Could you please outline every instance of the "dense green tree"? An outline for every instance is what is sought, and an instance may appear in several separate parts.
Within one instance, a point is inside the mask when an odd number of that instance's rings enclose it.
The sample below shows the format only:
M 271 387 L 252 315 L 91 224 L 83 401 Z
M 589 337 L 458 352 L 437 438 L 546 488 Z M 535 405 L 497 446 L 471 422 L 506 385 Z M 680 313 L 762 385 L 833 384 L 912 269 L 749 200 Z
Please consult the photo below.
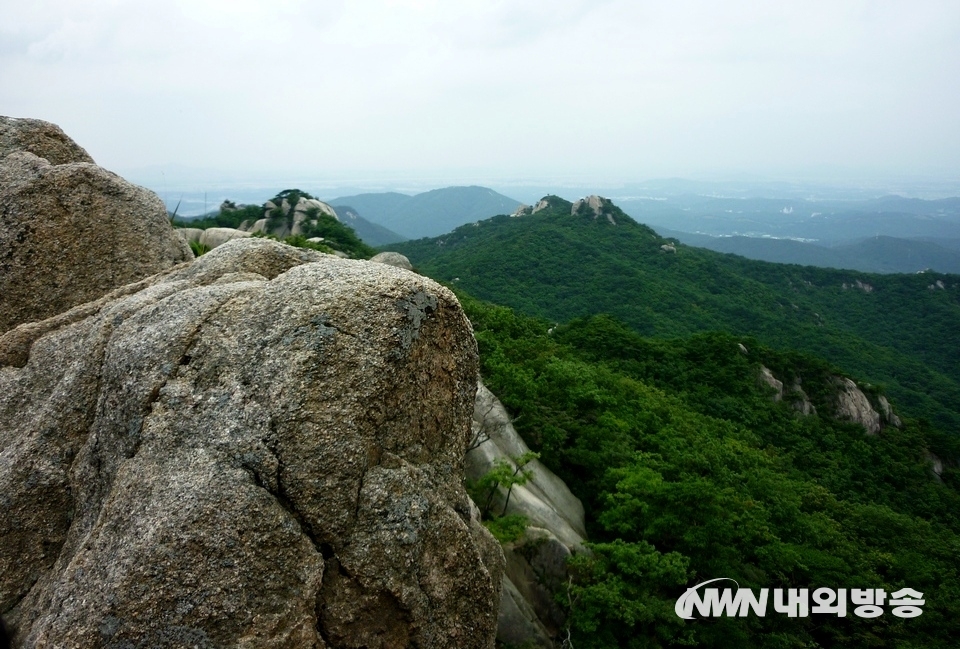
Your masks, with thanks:
M 665 338 L 718 330 L 753 337 L 764 345 L 813 353 L 884 389 L 908 416 L 923 418 L 942 431 L 960 431 L 960 277 L 935 273 L 908 275 L 873 275 L 859 272 L 767 263 L 676 244 L 673 253 L 661 247 L 673 243 L 606 203 L 600 217 L 584 207 L 572 215 L 570 203 L 550 196 L 547 209 L 517 217 L 500 216 L 464 226 L 442 236 L 394 245 L 424 273 L 486 299 L 556 322 L 609 312 L 639 334 Z M 930 442 L 946 454 L 945 439 Z
M 751 338 L 715 333 L 668 339 L 645 338 L 609 316 L 582 318 L 560 326 L 459 295 L 475 328 L 485 380 L 513 414 L 518 431 L 585 504 L 591 552 L 573 559 L 574 581 L 557 597 L 568 605 L 575 647 L 805 647 L 820 646 L 951 647 L 960 628 L 960 497 L 949 481 L 937 481 L 923 453 L 930 443 L 929 430 L 913 419 L 869 437 L 861 426 L 836 420 L 832 415 L 840 369 L 805 353 L 774 350 Z M 926 594 L 923 616 L 905 621 L 888 613 L 877 619 L 817 614 L 798 619 L 775 615 L 682 621 L 672 607 L 685 588 L 716 577 L 729 577 L 750 588 L 884 588 L 889 592 L 908 586 Z M 802 377 L 803 388 L 818 409 L 815 415 L 800 416 L 786 401 L 777 402 L 758 380 L 761 364 L 783 377 Z

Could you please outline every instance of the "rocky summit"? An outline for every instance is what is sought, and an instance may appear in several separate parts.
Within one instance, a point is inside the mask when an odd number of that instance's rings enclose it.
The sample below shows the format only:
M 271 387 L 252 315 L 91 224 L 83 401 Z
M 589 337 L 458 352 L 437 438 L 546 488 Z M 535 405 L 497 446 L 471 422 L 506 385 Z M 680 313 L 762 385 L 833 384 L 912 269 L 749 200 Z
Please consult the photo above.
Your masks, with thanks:
M 109 291 L 194 258 L 188 245 L 175 233 L 168 220 L 163 202 L 152 192 L 132 184 L 93 163 L 88 154 L 54 125 L 38 120 L 23 120 L 0 117 L 0 333 L 22 323 L 43 320 L 77 305 L 100 297 Z
M 0 337 L 0 611 L 14 632 L 14 647 L 493 647 L 504 555 L 480 522 L 463 487 L 463 465 L 477 383 L 477 356 L 471 327 L 453 294 L 429 279 L 385 264 L 345 260 L 257 238 L 232 240 L 190 264 L 181 265 L 40 322 L 23 325 Z

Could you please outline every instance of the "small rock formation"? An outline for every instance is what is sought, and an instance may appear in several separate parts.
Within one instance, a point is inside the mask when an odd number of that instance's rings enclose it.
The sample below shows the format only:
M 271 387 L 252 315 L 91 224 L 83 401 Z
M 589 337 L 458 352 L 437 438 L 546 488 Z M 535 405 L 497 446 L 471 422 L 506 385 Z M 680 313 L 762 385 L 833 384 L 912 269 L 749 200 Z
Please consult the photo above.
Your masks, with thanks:
M 676 247 L 672 244 L 664 244 L 660 246 L 661 251 L 662 251 L 666 253 L 676 253 Z
M 599 217 L 605 215 L 608 222 L 613 225 L 618 225 L 611 214 L 605 212 L 605 207 L 607 207 L 612 203 L 607 199 L 596 195 L 592 195 L 587 197 L 580 199 L 572 204 L 571 211 L 571 215 L 576 215 L 582 210 L 588 213 L 592 213 L 594 220 Z
M 23 119 L 0 116 L 0 160 L 15 152 L 28 152 L 46 160 L 54 166 L 76 162 L 95 164 L 93 160 L 86 151 L 65 134 L 59 126 L 45 121 L 33 119 Z
M 188 243 L 193 242 L 199 242 L 204 230 L 199 228 L 175 228 L 176 233 Z
M 882 395 L 878 397 L 878 408 L 883 422 L 898 428 L 902 426 L 902 422 L 898 416 L 894 412 L 887 399 Z
M 591 211 L 592 211 L 595 218 L 602 214 L 603 204 L 603 199 L 597 195 L 591 195 L 573 202 L 571 209 L 571 215 L 576 214 L 585 206 Z
M 944 467 L 943 462 L 937 455 L 925 449 L 924 454 L 924 458 L 930 465 L 931 470 L 938 481 L 942 481 L 942 475 Z
M 408 258 L 400 253 L 394 252 L 382 252 L 371 258 L 370 261 L 386 264 L 407 270 L 412 270 L 413 267 Z
M 786 398 L 794 410 L 803 415 L 814 415 L 818 413 L 801 386 L 801 377 L 796 377 L 788 389 L 784 389 L 784 383 L 775 377 L 770 369 L 761 364 L 757 382 L 763 387 L 772 389 L 771 395 L 773 402 L 780 402 Z M 747 348 L 743 347 L 744 353 Z
M 928 290 L 945 290 L 945 285 L 942 280 L 938 280 L 933 284 L 927 286 Z
M 112 290 L 194 258 L 189 246 L 172 229 L 163 203 L 153 192 L 134 185 L 92 163 L 85 151 L 65 136 L 57 126 L 36 120 L 0 119 L 0 230 L 0 334 L 22 323 L 43 320 L 78 305 L 100 297 Z
M 227 242 L 236 238 L 241 238 L 250 237 L 251 233 L 232 228 L 222 227 L 214 227 L 203 230 L 198 240 L 200 244 L 211 250 Z
M 742 344 L 743 343 L 738 343 L 738 348 L 741 353 L 745 355 L 749 354 L 747 347 Z
M 869 293 L 873 292 L 874 288 L 871 284 L 865 283 L 858 279 L 854 283 L 850 284 L 845 282 L 841 285 L 844 290 L 854 289 L 854 288 L 862 291 L 865 293 Z
M 532 477 L 526 484 L 513 487 L 505 514 L 520 514 L 527 518 L 529 526 L 522 538 L 505 546 L 506 572 L 504 576 L 497 635 L 499 642 L 520 646 L 529 643 L 539 647 L 552 647 L 565 621 L 563 612 L 555 602 L 554 596 L 567 582 L 566 560 L 575 550 L 582 550 L 586 537 L 583 506 L 562 481 L 539 461 L 534 460 L 523 468 L 532 471 Z M 496 461 L 509 461 L 530 450 L 514 428 L 504 407 L 483 383 L 478 386 L 472 423 L 473 447 L 466 455 L 466 475 L 469 480 L 477 481 L 491 469 Z M 499 513 L 503 508 L 505 499 L 502 493 L 494 501 L 494 509 Z
M 832 381 L 837 391 L 831 414 L 837 419 L 861 424 L 869 435 L 876 435 L 886 426 L 902 427 L 902 423 L 885 397 L 877 394 L 874 403 L 854 381 L 846 377 L 833 376 Z M 802 379 L 798 376 L 794 378 L 788 389 L 784 389 L 784 383 L 775 377 L 769 369 L 761 364 L 757 382 L 762 386 L 772 389 L 771 398 L 776 402 L 787 400 L 795 411 L 805 416 L 817 414 L 817 410 L 802 387 Z
M 543 198 L 535 204 L 532 208 L 530 213 L 532 214 L 541 211 L 550 207 L 550 202 L 545 198 Z
M 497 543 L 481 526 L 463 487 L 463 466 L 476 387 L 476 346 L 469 323 L 451 292 L 423 277 L 382 264 L 346 260 L 257 238 L 233 239 L 200 258 L 39 323 L 26 324 L 0 337 L 0 612 L 13 629 L 15 647 L 368 647 L 493 648 L 503 558 Z
M 263 232 L 280 238 L 304 234 L 305 230 L 304 226 L 317 218 L 313 215 L 325 214 L 335 219 L 340 220 L 334 208 L 325 202 L 316 199 L 300 196 L 293 206 L 285 196 L 278 205 L 274 200 L 267 201 L 263 206 L 265 217 L 252 223 L 246 222 L 241 225 L 241 229 L 250 233 Z M 277 219 L 272 217 L 277 213 L 283 218 Z
M 879 413 L 874 410 L 867 397 L 851 379 L 842 377 L 835 377 L 835 383 L 838 389 L 835 415 L 839 419 L 861 424 L 866 430 L 868 435 L 877 435 L 881 429 L 881 418 Z
M 783 382 L 775 378 L 771 371 L 766 367 L 761 365 L 758 379 L 761 385 L 772 389 L 773 391 L 772 396 L 774 401 L 778 402 L 782 400 L 783 396 Z
M 530 215 L 549 208 L 551 203 L 544 197 L 533 206 L 529 206 L 521 204 L 510 216 L 515 217 Z
M 791 386 L 788 393 L 791 406 L 799 413 L 805 416 L 816 415 L 817 411 L 805 391 L 801 387 L 802 383 L 801 378 L 797 376 Z

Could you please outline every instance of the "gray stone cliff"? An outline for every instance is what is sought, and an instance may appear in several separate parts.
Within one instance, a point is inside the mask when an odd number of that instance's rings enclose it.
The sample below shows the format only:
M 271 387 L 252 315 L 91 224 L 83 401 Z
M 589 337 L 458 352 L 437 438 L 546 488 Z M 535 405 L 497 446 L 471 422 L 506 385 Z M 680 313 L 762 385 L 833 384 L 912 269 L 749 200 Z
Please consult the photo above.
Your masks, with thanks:
M 503 493 L 496 494 L 493 508 L 496 512 L 526 516 L 529 526 L 521 538 L 505 545 L 503 549 L 506 562 L 497 633 L 498 640 L 513 646 L 533 646 L 548 649 L 557 645 L 566 621 L 565 614 L 555 600 L 555 594 L 564 590 L 569 576 L 565 562 L 574 552 L 583 551 L 586 538 L 583 506 L 560 478 L 536 459 L 523 467 L 532 473 L 528 483 L 513 487 L 508 504 Z M 475 482 L 491 469 L 497 461 L 510 462 L 530 450 L 515 429 L 505 408 L 491 391 L 481 383 L 478 387 L 473 416 L 473 447 L 466 456 L 466 476 Z

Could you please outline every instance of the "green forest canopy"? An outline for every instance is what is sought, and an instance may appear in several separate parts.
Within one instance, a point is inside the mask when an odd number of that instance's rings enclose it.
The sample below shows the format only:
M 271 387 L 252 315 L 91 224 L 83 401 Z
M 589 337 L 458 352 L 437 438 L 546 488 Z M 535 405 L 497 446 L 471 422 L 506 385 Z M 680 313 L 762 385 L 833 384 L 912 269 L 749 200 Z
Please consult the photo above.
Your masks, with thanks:
M 574 647 L 594 649 L 620 647 L 811 647 L 820 646 L 953 647 L 960 620 L 960 472 L 948 467 L 938 482 L 924 456 L 932 432 L 921 422 L 907 419 L 902 428 L 888 427 L 878 436 L 867 436 L 862 426 L 832 419 L 837 368 L 804 353 L 776 351 L 751 338 L 716 332 L 669 340 L 644 338 L 610 316 L 592 316 L 559 326 L 459 294 L 476 331 L 484 379 L 514 415 L 517 430 L 584 503 L 592 553 L 573 560 L 577 580 L 560 600 L 569 603 Z M 683 622 L 674 614 L 674 603 L 685 588 L 715 577 L 729 577 L 751 588 L 885 588 L 888 593 L 906 586 L 924 593 L 927 603 L 920 618 L 901 619 L 888 613 L 877 619 L 820 615 L 792 619 L 782 615 Z M 801 416 L 785 402 L 776 402 L 757 379 L 761 363 L 781 376 L 799 376 L 819 415 Z
M 600 313 L 612 314 L 641 335 L 672 338 L 710 330 L 755 336 L 764 345 L 810 352 L 887 391 L 907 415 L 928 419 L 944 431 L 960 430 L 960 277 L 940 274 L 884 275 L 761 262 L 678 244 L 635 222 L 608 201 L 600 218 L 588 212 L 571 213 L 571 203 L 549 196 L 550 208 L 522 217 L 501 216 L 461 227 L 442 237 L 393 244 L 390 248 L 405 254 L 422 273 L 459 287 L 477 297 L 557 322 Z M 604 218 L 609 213 L 616 225 Z

